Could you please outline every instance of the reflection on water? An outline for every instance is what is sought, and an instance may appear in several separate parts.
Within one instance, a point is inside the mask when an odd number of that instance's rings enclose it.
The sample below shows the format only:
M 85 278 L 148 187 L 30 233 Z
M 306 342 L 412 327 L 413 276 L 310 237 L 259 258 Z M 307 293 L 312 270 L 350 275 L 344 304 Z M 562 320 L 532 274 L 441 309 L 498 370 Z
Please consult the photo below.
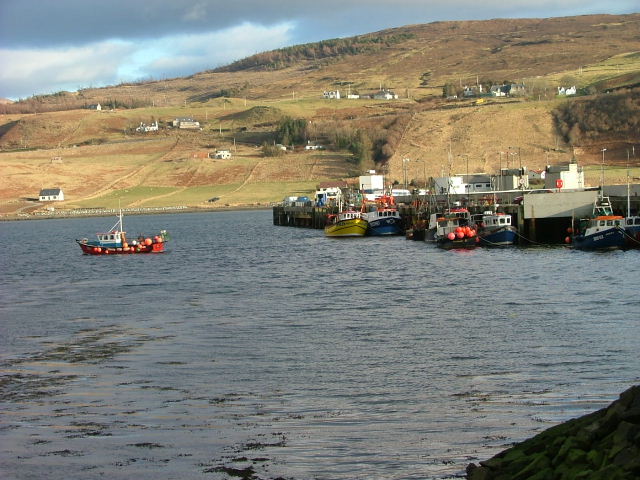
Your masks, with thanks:
M 1 444 L 0 473 L 3 478 L 253 478 L 442 478 L 462 474 L 467 463 L 485 458 L 556 423 L 602 407 L 639 378 L 637 274 L 640 252 L 585 253 L 561 248 L 512 249 L 447 252 L 401 238 L 326 239 L 320 231 L 271 226 L 270 211 L 131 217 L 127 222 L 130 233 L 166 227 L 174 238 L 164 254 L 150 256 L 84 257 L 73 240 L 103 229 L 105 218 L 1 223 L 3 249 L 0 279 Z

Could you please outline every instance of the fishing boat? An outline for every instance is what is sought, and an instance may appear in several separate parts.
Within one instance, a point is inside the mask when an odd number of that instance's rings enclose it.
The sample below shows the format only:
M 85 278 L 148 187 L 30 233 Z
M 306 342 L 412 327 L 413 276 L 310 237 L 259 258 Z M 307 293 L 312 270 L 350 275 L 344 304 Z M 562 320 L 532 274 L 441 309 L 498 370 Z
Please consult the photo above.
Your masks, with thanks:
M 640 248 L 640 216 L 627 216 L 625 219 L 625 232 L 626 248 Z
M 476 230 L 472 226 L 471 217 L 469 211 L 465 208 L 455 208 L 447 210 L 443 213 L 431 213 L 429 227 L 424 241 L 435 243 L 438 247 L 446 249 L 471 249 L 476 247 L 479 241 Z
M 362 217 L 362 213 L 351 208 L 347 208 L 349 209 L 341 211 L 337 214 L 331 214 L 327 216 L 327 223 L 324 228 L 325 235 L 328 237 L 361 237 L 365 235 L 368 229 L 368 222 Z
M 512 224 L 512 215 L 490 211 L 486 211 L 481 214 L 473 216 L 473 220 L 476 226 L 480 246 L 507 246 L 514 245 L 517 241 L 518 235 L 517 230 Z
M 106 232 L 96 234 L 97 240 L 91 241 L 86 238 L 76 241 L 85 255 L 137 254 L 160 253 L 164 251 L 165 244 L 168 238 L 166 230 L 161 230 L 158 235 L 148 236 L 141 235 L 132 240 L 127 239 L 123 226 L 123 217 L 121 209 L 118 215 L 118 220 L 114 226 Z
M 613 214 L 613 211 L 608 197 L 600 196 L 594 203 L 593 213 L 592 217 L 580 220 L 577 233 L 573 235 L 572 242 L 574 248 L 584 250 L 602 250 L 624 248 L 626 235 L 625 228 L 625 220 L 623 216 Z
M 368 222 L 368 229 L 367 234 L 372 236 L 391 235 L 400 235 L 402 232 L 402 220 L 399 212 L 396 206 L 394 196 L 385 195 L 375 200 L 375 204 L 371 205 L 364 204 L 363 209 L 362 218 Z

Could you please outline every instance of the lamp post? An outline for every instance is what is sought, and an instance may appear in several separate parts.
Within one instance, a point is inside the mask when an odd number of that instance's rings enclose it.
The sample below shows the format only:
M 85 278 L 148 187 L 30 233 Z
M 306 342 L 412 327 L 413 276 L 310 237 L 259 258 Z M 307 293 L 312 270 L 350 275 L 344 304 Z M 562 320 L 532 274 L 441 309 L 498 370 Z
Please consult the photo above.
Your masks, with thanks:
M 601 153 L 602 151 L 602 157 L 601 176 L 601 197 L 603 196 L 604 190 L 604 173 L 605 157 L 605 153 L 607 150 L 606 148 L 602 148 Z
M 403 174 L 404 188 L 405 190 L 408 188 L 407 169 L 407 165 L 410 161 L 410 159 L 408 158 L 404 158 L 402 159 L 403 165 Z

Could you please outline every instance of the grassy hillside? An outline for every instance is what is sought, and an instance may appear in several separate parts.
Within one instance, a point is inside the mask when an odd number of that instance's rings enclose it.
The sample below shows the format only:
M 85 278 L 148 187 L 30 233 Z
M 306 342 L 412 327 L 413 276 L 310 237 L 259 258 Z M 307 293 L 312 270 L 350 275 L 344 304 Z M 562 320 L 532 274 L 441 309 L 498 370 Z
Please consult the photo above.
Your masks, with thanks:
M 574 154 L 583 165 L 600 164 L 602 148 L 607 148 L 607 163 L 613 164 L 608 181 L 624 180 L 627 152 L 638 138 L 601 134 L 568 144 L 566 136 L 557 131 L 552 112 L 567 99 L 556 97 L 557 86 L 576 86 L 584 93 L 594 94 L 637 85 L 640 75 L 640 14 L 620 16 L 591 16 L 548 19 L 498 20 L 479 22 L 439 22 L 393 29 L 339 42 L 302 46 L 253 57 L 227 68 L 183 78 L 86 90 L 40 97 L 4 108 L 25 108 L 27 113 L 0 114 L 0 162 L 5 186 L 0 190 L 0 213 L 27 211 L 37 207 L 25 199 L 36 197 L 40 188 L 60 186 L 68 198 L 63 207 L 192 205 L 205 208 L 219 205 L 266 204 L 290 194 L 309 194 L 321 180 L 354 178 L 364 167 L 336 140 L 346 133 L 365 132 L 371 142 L 372 152 L 390 182 L 403 180 L 403 163 L 410 179 L 421 186 L 427 178 L 448 172 L 493 172 L 500 167 L 525 165 L 531 169 L 569 160 Z M 326 144 L 328 150 L 308 152 L 300 149 L 275 158 L 262 156 L 260 145 L 273 142 L 278 123 L 286 117 L 307 119 L 311 140 Z M 446 101 L 442 96 L 444 83 L 460 86 L 499 82 L 524 82 L 527 94 L 522 97 Z M 326 100 L 321 97 L 324 90 L 369 94 L 382 87 L 395 90 L 399 100 Z M 172 119 L 189 115 L 201 123 L 202 131 L 186 131 L 168 128 Z M 233 150 L 232 160 L 202 159 L 201 155 L 223 148 Z M 160 132 L 136 133 L 137 125 L 158 120 Z M 100 102 L 106 108 L 101 111 L 82 109 L 49 111 Z M 598 184 L 599 170 L 586 180 Z

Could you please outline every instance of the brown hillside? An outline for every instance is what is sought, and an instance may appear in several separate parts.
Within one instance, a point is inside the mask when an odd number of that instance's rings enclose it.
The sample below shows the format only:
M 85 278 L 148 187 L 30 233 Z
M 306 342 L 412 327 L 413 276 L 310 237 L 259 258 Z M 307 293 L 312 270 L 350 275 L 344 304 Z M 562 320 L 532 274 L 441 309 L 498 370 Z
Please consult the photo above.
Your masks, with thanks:
M 633 85 L 640 73 L 640 14 L 614 16 L 604 15 L 547 19 L 496 20 L 477 22 L 442 22 L 398 28 L 370 34 L 371 38 L 392 37 L 394 42 L 374 42 L 358 55 L 343 53 L 312 58 L 296 58 L 294 63 L 270 71 L 261 66 L 230 72 L 205 72 L 185 78 L 118 86 L 40 97 L 26 104 L 30 113 L 0 115 L 0 165 L 3 169 L 0 193 L 0 213 L 27 211 L 40 207 L 23 199 L 36 196 L 39 188 L 61 186 L 69 200 L 60 207 L 118 205 L 189 205 L 210 207 L 212 197 L 230 205 L 277 201 L 287 194 L 308 194 L 319 181 L 357 176 L 362 168 L 347 151 L 336 148 L 334 141 L 339 132 L 366 131 L 381 156 L 377 168 L 386 172 L 388 181 L 403 181 L 403 162 L 410 180 L 422 186 L 427 178 L 448 172 L 494 172 L 501 166 L 526 166 L 531 169 L 576 158 L 583 165 L 600 164 L 602 148 L 607 148 L 607 164 L 625 165 L 632 139 L 598 135 L 581 144 L 567 145 L 555 129 L 552 112 L 561 100 L 555 97 L 557 85 L 575 85 L 591 92 Z M 274 142 L 277 123 L 284 117 L 307 118 L 311 139 L 327 146 L 327 151 L 311 153 L 300 150 L 275 158 L 262 157 L 260 144 Z M 528 95 L 518 98 L 446 101 L 441 97 L 444 83 L 475 85 L 477 80 L 525 82 Z M 321 91 L 339 89 L 363 94 L 376 92 L 381 86 L 398 92 L 400 100 L 323 100 Z M 189 116 L 201 122 L 202 130 L 189 132 L 168 128 L 173 118 Z M 203 160 L 202 156 L 221 148 L 234 150 L 232 161 Z M 82 109 L 42 113 L 50 109 L 99 103 L 106 107 L 100 112 Z M 158 120 L 162 128 L 157 132 L 135 133 L 137 125 Z M 622 181 L 625 171 L 608 171 L 607 181 Z M 599 173 L 587 175 L 587 182 L 597 183 Z M 122 108 L 145 103 L 146 108 Z M 219 97 L 232 92 L 235 98 Z

